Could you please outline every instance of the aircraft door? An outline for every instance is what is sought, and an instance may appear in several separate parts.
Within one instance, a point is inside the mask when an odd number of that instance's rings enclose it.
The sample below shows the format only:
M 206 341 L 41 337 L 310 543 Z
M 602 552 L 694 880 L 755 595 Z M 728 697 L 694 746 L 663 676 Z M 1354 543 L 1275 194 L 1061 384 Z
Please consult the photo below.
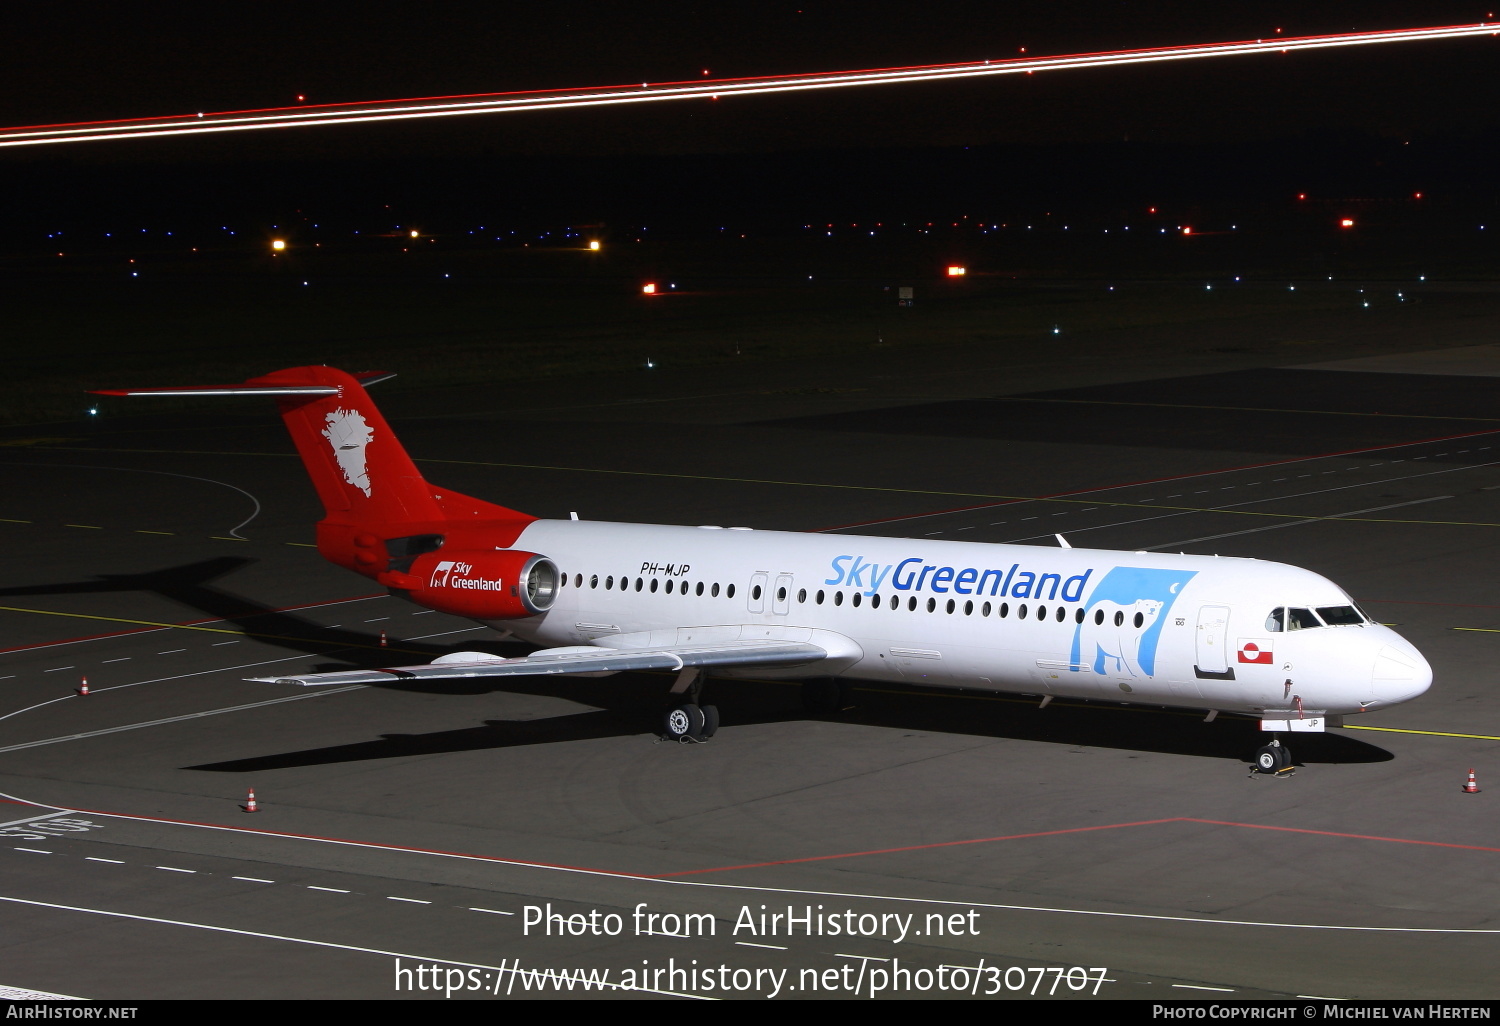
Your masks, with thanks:
M 1230 608 L 1222 606 L 1205 606 L 1200 608 L 1198 619 L 1196 641 L 1196 668 L 1199 676 L 1227 677 L 1229 673 L 1226 648 L 1228 623 Z
M 766 591 L 768 576 L 767 572 L 757 572 L 752 575 L 748 595 L 748 610 L 752 613 L 762 613 L 765 609 Z
M 772 602 L 773 612 L 778 615 L 788 615 L 794 575 L 783 573 L 777 575 L 774 588 L 772 592 Z

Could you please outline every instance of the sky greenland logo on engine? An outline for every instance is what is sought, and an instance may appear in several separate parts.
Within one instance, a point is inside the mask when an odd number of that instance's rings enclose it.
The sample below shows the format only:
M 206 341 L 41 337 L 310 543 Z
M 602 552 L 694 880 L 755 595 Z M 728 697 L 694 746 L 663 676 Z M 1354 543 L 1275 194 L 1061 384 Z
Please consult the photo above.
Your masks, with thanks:
M 498 591 L 503 590 L 503 580 L 499 578 L 490 579 L 468 577 L 473 569 L 473 564 L 459 561 L 439 561 L 433 568 L 429 584 L 430 588 L 444 587 L 465 590 Z
M 373 432 L 361 414 L 355 411 L 339 409 L 326 415 L 326 426 L 321 433 L 329 442 L 346 481 L 351 485 L 361 490 L 366 497 L 371 496 L 371 484 L 367 468 L 366 448 L 373 437 Z

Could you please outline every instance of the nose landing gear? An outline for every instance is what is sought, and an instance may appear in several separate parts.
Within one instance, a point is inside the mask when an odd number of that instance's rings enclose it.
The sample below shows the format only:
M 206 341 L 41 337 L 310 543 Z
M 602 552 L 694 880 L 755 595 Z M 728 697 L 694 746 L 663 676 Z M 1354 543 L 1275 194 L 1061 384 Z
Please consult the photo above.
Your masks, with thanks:
M 1293 775 L 1295 771 L 1290 750 L 1281 744 L 1279 738 L 1275 738 L 1267 745 L 1260 747 L 1255 753 L 1250 777 L 1259 774 L 1285 778 Z

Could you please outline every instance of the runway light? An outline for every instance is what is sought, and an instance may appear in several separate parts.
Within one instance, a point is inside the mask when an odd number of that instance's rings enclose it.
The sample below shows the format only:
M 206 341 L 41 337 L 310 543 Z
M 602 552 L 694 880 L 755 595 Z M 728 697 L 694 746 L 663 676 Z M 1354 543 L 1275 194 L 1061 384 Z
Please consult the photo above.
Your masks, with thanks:
M 416 230 L 412 230 L 408 233 L 411 238 L 415 238 L 419 237 L 419 232 Z
M 278 251 L 276 252 L 284 251 L 286 247 L 286 242 L 282 239 L 274 239 L 271 244 L 273 251 Z
M 601 247 L 599 240 L 591 240 L 588 247 L 590 251 L 599 251 Z
M 946 271 L 948 277 L 959 277 L 966 275 L 966 267 L 957 265 L 949 265 Z
M 1182 229 L 1182 234 L 1186 235 L 1190 235 L 1192 232 L 1192 228 L 1189 226 L 1184 226 Z
M 1342 218 L 1339 223 L 1341 227 L 1346 229 L 1354 227 L 1354 220 L 1350 218 Z
M 647 283 L 642 286 L 642 292 L 647 295 L 652 295 L 656 293 L 657 287 L 655 283 Z

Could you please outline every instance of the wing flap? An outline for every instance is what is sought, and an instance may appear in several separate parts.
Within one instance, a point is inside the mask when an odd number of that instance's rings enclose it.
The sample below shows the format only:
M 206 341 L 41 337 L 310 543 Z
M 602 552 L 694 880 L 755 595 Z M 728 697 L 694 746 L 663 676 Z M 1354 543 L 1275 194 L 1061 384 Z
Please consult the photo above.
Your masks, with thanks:
M 604 674 L 628 671 L 661 670 L 674 671 L 689 667 L 718 667 L 785 666 L 811 663 L 828 657 L 824 648 L 807 642 L 754 641 L 719 645 L 681 646 L 622 650 L 579 648 L 544 650 L 522 658 L 439 662 L 421 665 L 288 676 L 247 678 L 251 681 L 307 686 L 389 683 L 404 680 L 583 674 Z

